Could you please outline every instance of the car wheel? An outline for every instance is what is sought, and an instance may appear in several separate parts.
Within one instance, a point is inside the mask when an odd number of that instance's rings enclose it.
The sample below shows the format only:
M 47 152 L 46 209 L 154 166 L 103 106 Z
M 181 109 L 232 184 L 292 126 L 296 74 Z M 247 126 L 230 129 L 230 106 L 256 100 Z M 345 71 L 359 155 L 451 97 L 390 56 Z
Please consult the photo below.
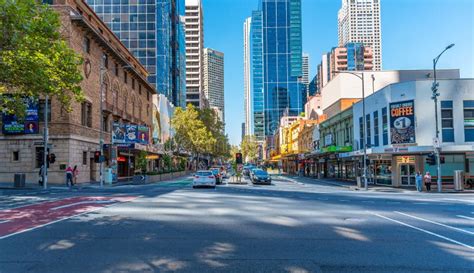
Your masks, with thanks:
M 193 185 L 193 187 L 192 185 L 193 189 L 196 189 L 196 186 Z

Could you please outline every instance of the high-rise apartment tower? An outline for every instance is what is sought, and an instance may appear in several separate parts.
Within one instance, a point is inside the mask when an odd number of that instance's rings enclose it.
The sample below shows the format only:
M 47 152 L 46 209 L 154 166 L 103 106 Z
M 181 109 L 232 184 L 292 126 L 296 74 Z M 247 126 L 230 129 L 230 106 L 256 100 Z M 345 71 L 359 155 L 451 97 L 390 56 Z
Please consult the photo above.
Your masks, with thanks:
M 352 42 L 356 43 L 360 43 L 373 49 L 373 70 L 382 70 L 382 47 L 380 9 L 380 0 L 342 0 L 342 6 L 338 13 L 338 34 L 339 46 L 344 46 L 348 43 Z

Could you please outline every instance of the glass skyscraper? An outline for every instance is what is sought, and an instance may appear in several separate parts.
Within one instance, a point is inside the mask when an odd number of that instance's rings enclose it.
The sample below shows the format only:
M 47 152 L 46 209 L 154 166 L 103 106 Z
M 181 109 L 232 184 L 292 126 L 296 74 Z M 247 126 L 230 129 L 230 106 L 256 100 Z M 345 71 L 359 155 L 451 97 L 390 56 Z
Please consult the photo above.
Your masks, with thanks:
M 302 73 L 302 41 L 301 18 L 301 0 L 260 0 L 258 10 L 252 13 L 251 26 L 252 82 L 254 121 L 254 133 L 259 141 L 263 141 L 266 136 L 273 135 L 279 127 L 280 118 L 285 114 L 295 116 L 300 114 L 303 110 L 304 86 L 301 81 Z
M 175 106 L 185 107 L 186 83 L 185 69 L 186 61 L 184 22 L 185 7 L 184 0 L 87 0 L 87 2 L 101 18 L 148 70 L 149 74 L 148 80 L 156 87 L 158 92 L 165 95 Z

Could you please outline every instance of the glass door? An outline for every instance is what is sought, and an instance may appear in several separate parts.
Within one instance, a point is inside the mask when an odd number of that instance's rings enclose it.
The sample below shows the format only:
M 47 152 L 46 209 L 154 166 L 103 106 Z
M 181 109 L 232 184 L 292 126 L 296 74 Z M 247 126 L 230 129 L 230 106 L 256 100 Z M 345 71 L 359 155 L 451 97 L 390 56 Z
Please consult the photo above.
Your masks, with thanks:
M 401 164 L 400 167 L 400 173 L 401 185 L 406 186 L 411 186 L 415 185 L 415 165 L 413 164 Z

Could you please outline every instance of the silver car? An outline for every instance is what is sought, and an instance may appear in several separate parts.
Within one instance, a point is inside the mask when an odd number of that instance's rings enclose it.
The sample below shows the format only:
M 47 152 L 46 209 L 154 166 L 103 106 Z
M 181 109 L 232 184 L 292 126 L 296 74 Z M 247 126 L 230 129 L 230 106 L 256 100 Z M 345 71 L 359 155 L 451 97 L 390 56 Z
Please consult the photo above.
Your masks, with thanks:
M 214 175 L 211 171 L 199 171 L 197 172 L 196 172 L 193 178 L 193 188 L 202 187 L 211 187 L 215 188 L 216 186 L 216 179 Z

